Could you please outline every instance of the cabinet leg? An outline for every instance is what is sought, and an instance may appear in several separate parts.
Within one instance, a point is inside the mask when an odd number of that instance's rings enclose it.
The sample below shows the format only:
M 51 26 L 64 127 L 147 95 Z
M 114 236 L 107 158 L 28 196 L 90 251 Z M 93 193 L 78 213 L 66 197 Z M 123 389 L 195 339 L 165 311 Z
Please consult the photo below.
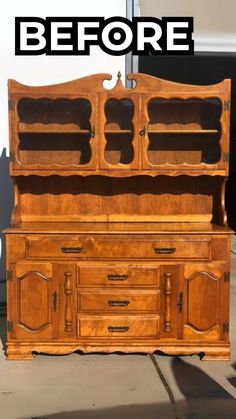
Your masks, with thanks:
M 33 360 L 35 357 L 29 347 L 21 347 L 7 346 L 6 351 L 6 359 L 9 360 Z
M 211 349 L 213 350 L 205 350 L 201 358 L 202 361 L 230 361 L 230 349 L 228 348 L 222 348 L 222 350 L 213 351 L 215 350 Z

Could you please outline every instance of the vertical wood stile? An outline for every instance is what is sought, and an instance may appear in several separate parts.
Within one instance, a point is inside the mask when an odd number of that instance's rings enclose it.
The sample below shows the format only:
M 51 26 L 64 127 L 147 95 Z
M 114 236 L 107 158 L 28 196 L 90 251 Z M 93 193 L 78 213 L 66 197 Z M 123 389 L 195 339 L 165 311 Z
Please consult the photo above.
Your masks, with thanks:
M 171 278 L 172 274 L 170 273 L 164 273 L 164 290 L 165 300 L 164 319 L 164 331 L 168 332 L 171 331 L 171 297 L 172 291 Z
M 227 225 L 227 214 L 225 206 L 225 200 L 226 190 L 225 192 L 226 186 L 226 178 L 223 178 L 221 182 L 220 193 L 220 218 L 219 223 L 222 225 Z
M 64 275 L 65 276 L 64 291 L 66 296 L 65 313 L 65 331 L 70 332 L 72 331 L 72 286 L 71 277 L 72 273 L 70 272 L 65 272 Z

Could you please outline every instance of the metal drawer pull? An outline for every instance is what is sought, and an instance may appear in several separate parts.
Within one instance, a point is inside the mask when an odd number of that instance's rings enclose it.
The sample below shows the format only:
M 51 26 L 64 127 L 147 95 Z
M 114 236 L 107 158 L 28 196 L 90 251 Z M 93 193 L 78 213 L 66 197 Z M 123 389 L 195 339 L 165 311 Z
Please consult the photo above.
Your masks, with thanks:
M 179 299 L 177 304 L 179 313 L 182 313 L 183 305 L 183 292 L 180 292 L 179 295 Z
M 177 248 L 154 248 L 155 253 L 158 254 L 171 254 L 175 253 L 176 249 Z
M 53 311 L 56 312 L 57 310 L 57 294 L 56 290 L 53 294 Z
M 81 247 L 62 247 L 61 250 L 63 253 L 81 253 L 83 250 L 83 248 Z
M 128 279 L 128 275 L 124 274 L 108 274 L 107 277 L 108 280 L 113 281 L 124 281 Z
M 122 300 L 118 301 L 114 300 L 108 300 L 108 305 L 114 307 L 126 307 L 128 306 L 130 302 L 127 300 Z
M 129 328 L 128 326 L 108 326 L 108 331 L 111 332 L 118 332 L 123 333 L 128 332 Z

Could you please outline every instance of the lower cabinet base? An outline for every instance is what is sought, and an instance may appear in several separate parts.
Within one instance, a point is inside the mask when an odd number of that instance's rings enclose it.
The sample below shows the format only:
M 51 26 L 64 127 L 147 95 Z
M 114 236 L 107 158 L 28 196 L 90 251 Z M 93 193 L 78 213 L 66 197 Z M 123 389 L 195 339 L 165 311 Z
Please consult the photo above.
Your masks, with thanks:
M 39 343 L 35 344 L 31 343 L 18 343 L 16 344 L 11 342 L 7 344 L 6 350 L 7 360 L 30 360 L 34 359 L 36 353 L 59 355 L 63 355 L 72 353 L 76 351 L 80 351 L 84 353 L 91 353 L 95 352 L 110 353 L 118 352 L 127 353 L 152 353 L 159 352 L 163 354 L 176 356 L 187 355 L 199 355 L 202 360 L 209 361 L 230 361 L 230 349 L 229 344 L 214 344 L 214 346 L 198 344 L 190 344 L 186 345 L 173 343 L 161 343 L 157 345 L 153 345 L 133 343 L 132 345 L 119 344 L 117 343 L 112 345 L 106 346 L 101 343 L 77 344 L 79 343 Z

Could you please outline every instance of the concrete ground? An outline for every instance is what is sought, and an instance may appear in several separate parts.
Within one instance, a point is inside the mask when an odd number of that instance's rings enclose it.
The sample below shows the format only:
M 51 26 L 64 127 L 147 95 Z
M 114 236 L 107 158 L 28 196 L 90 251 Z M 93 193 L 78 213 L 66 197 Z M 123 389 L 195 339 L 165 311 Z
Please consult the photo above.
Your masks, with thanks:
M 236 275 L 236 239 L 234 235 L 232 250 L 231 296 L 232 296 L 231 309 L 230 331 L 232 350 L 232 357 L 230 362 L 201 362 L 198 356 L 171 357 L 158 355 L 122 355 L 114 354 L 106 355 L 100 354 L 57 356 L 38 355 L 34 361 L 6 361 L 2 348 L 0 355 L 0 419 L 133 419 L 143 419 L 226 418 L 236 418 L 236 283 L 234 279 Z M 4 329 L 5 319 L 1 318 L 1 336 L 4 343 Z

